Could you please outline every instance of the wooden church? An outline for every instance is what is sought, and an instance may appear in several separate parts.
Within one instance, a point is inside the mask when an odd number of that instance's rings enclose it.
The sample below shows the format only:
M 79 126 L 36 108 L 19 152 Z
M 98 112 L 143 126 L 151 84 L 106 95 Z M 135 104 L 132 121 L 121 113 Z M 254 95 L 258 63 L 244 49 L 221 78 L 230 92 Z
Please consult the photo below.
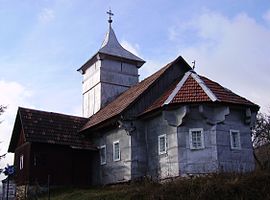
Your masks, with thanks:
M 112 19 L 109 17 L 109 28 L 101 48 L 84 64 L 77 70 L 83 75 L 83 117 L 79 117 L 19 107 L 17 114 L 8 151 L 15 153 L 16 181 L 18 187 L 37 184 L 46 185 L 49 176 L 51 185 L 95 185 L 125 182 L 138 179 L 147 176 L 157 180 L 194 174 L 203 174 L 219 172 L 245 172 L 254 170 L 253 150 L 251 140 L 251 131 L 259 106 L 225 88 L 218 83 L 196 73 L 181 56 L 177 58 L 144 80 L 139 82 L 138 69 L 144 65 L 145 61 L 123 48 L 119 43 L 112 27 Z

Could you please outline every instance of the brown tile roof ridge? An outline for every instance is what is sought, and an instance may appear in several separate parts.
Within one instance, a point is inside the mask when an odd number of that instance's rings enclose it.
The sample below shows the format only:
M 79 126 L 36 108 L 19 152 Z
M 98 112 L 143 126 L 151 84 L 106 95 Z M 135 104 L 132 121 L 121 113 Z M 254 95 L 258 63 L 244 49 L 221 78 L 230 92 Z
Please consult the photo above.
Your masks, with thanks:
M 173 61 L 169 63 L 159 70 L 153 74 L 137 84 L 131 87 L 120 95 L 113 101 L 89 118 L 89 120 L 83 127 L 80 131 L 83 131 L 98 124 L 114 117 L 118 115 L 126 109 L 138 99 L 145 91 L 149 89 L 154 82 L 174 63 L 178 61 L 178 60 L 183 57 L 180 56 Z
M 59 112 L 53 112 L 49 111 L 41 110 L 30 108 L 23 107 L 19 106 L 18 109 L 19 111 L 23 110 L 24 111 L 44 113 L 47 113 L 53 115 L 57 115 L 65 117 L 72 117 L 84 120 L 85 120 L 89 119 L 81 116 L 79 116 L 73 115 L 61 113 Z
M 259 107 L 258 105 L 243 97 L 233 92 L 225 87 L 224 87 L 218 83 L 206 77 L 199 75 L 199 77 L 203 80 L 206 85 L 216 96 L 220 102 L 232 103 L 237 104 L 249 105 L 260 108 Z
M 237 104 L 244 105 L 253 106 L 258 108 L 259 106 L 248 100 L 234 93 L 216 82 L 209 79 L 203 76 L 198 75 L 193 71 L 188 71 L 181 79 L 175 82 L 148 108 L 139 115 L 140 116 L 150 112 L 158 109 L 166 105 L 171 104 L 183 103 L 206 102 L 216 102 Z M 194 98 L 192 95 L 194 89 L 196 89 L 196 93 L 200 94 L 199 97 Z M 195 86 L 195 84 L 201 87 Z

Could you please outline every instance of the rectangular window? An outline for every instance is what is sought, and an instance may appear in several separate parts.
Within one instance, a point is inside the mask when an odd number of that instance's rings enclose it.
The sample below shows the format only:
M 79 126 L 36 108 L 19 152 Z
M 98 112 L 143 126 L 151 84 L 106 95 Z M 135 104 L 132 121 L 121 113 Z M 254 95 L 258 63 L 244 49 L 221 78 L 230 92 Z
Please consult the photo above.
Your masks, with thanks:
M 100 147 L 100 164 L 102 165 L 106 164 L 106 145 L 104 145 Z
M 190 129 L 189 132 L 190 148 L 191 149 L 203 149 L 205 147 L 204 144 L 204 140 L 203 129 L 201 128 L 196 128 L 194 129 Z
M 158 136 L 158 147 L 159 155 L 164 154 L 167 152 L 167 138 L 165 133 L 164 135 L 162 135 Z
M 115 161 L 119 161 L 120 159 L 120 145 L 119 141 L 115 141 L 114 143 L 113 141 L 113 160 Z
M 24 165 L 24 157 L 25 156 L 21 155 L 20 156 L 19 169 L 22 170 Z
M 230 137 L 231 149 L 241 149 L 240 136 L 240 132 L 237 130 L 230 130 Z

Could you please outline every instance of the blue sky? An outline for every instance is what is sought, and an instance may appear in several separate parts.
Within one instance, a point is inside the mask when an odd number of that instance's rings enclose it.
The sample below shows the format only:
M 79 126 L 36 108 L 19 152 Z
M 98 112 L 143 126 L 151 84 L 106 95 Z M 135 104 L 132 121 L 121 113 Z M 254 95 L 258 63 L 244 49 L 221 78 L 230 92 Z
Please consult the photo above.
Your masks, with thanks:
M 3 122 L 0 127 L 1 152 L 6 152 L 18 106 L 29 107 L 44 110 L 81 115 L 81 76 L 76 70 L 100 48 L 108 27 L 106 11 L 111 7 L 114 13 L 113 22 L 113 27 L 120 42 L 124 47 L 146 60 L 146 64 L 140 69 L 141 79 L 145 78 L 181 54 L 189 64 L 196 59 L 196 72 L 218 82 L 226 87 L 260 105 L 263 112 L 267 112 L 270 102 L 269 86 L 270 62 L 270 1 L 266 0 L 209 0 L 205 1 L 201 0 L 147 0 L 120 1 L 112 0 L 16 0 L 0 0 L 0 67 L 1 71 L 0 80 L 0 104 L 8 105 L 7 111 L 1 118 Z M 9 155 L 5 161 L 1 161 L 2 167 L 7 162 L 12 162 L 12 155 Z

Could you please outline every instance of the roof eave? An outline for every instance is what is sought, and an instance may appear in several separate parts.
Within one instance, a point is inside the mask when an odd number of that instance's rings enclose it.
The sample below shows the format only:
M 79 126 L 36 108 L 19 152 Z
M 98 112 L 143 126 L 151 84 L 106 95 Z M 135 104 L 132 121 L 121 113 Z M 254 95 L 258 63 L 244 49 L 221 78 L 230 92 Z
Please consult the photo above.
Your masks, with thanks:
M 128 62 L 129 63 L 135 63 L 137 68 L 139 68 L 147 61 L 145 61 L 141 59 L 140 60 L 130 59 L 123 57 L 111 54 L 109 54 L 101 52 L 98 51 L 98 52 L 93 55 L 95 56 L 93 56 L 88 60 L 78 69 L 76 70 L 82 74 L 84 74 L 86 69 L 90 66 L 95 62 L 98 60 L 102 60 L 103 59 L 107 56 L 109 56 L 113 58 L 116 58 L 116 60 L 124 60 Z
M 218 100 L 214 101 L 210 101 L 194 102 L 182 102 L 176 103 L 164 104 L 161 106 L 153 109 L 146 112 L 144 112 L 138 115 L 138 119 L 146 119 L 150 117 L 154 116 L 158 114 L 164 109 L 171 109 L 172 107 L 184 105 L 191 104 L 195 105 L 198 104 L 203 104 L 220 105 L 237 106 L 245 107 L 249 108 L 249 107 L 254 109 L 254 111 L 258 112 L 260 108 L 257 104 L 240 104 L 234 103 L 222 102 Z
M 85 72 L 85 71 L 90 64 L 91 66 L 91 63 L 93 63 L 100 58 L 98 56 L 99 52 L 98 52 L 96 53 L 89 59 L 78 69 L 76 70 L 82 74 L 86 73 Z
M 79 129 L 79 133 L 82 133 L 83 134 L 87 132 L 88 131 L 96 131 L 100 129 L 101 128 L 107 127 L 111 126 L 116 123 L 118 118 L 120 117 L 122 112 L 120 114 L 113 116 L 110 118 L 99 123 L 93 125 L 89 127 L 83 127 L 80 131 Z
M 23 128 L 21 118 L 20 112 L 20 108 L 19 106 L 15 120 L 15 122 L 13 128 L 11 137 L 8 149 L 9 154 L 10 153 L 15 153 L 16 146 L 18 142 L 18 139 L 20 136 L 19 126 L 20 126 L 22 130 Z
M 138 69 L 139 68 L 147 61 L 145 61 L 141 59 L 132 59 L 124 57 L 117 55 L 106 53 L 102 52 L 98 52 L 99 56 L 100 54 L 100 59 L 103 59 L 108 56 L 108 57 L 112 58 L 116 60 L 123 61 L 125 61 L 129 63 L 135 63 Z

